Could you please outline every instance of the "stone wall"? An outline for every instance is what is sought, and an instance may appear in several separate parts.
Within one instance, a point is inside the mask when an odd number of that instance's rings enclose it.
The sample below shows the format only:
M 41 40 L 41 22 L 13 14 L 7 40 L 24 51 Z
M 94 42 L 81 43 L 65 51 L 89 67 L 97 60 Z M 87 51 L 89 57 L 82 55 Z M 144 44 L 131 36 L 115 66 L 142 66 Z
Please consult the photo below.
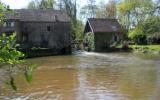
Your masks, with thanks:
M 58 49 L 67 47 L 71 45 L 71 28 L 70 23 L 65 23 L 57 22 L 53 23 L 47 22 L 43 23 L 39 22 L 22 22 L 21 25 L 21 30 L 22 28 L 20 39 L 21 42 L 26 42 L 32 45 L 33 46 L 37 47 L 54 48 Z

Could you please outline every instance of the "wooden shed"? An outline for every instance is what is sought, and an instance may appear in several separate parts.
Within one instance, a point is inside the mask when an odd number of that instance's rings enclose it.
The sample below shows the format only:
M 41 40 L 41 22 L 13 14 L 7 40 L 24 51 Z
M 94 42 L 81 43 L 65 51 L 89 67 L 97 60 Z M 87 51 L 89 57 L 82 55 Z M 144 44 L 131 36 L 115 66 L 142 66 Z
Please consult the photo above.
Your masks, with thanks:
M 113 46 L 113 45 L 122 40 L 123 36 L 123 31 L 121 26 L 116 19 L 112 19 L 96 18 L 91 18 L 87 20 L 84 31 L 84 35 L 85 35 L 90 32 L 94 34 L 94 41 L 95 51 L 101 52 L 102 51 L 106 51 Z

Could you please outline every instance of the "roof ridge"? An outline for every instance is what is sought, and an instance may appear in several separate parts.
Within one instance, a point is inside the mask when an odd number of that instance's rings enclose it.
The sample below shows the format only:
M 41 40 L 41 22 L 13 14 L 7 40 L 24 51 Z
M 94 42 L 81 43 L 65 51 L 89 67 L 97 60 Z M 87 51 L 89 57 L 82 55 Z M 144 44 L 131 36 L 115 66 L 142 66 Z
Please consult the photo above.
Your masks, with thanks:
M 65 11 L 61 10 L 49 9 L 12 9 L 15 11 L 50 11 L 57 12 L 61 12 L 65 13 Z
M 115 18 L 88 18 L 88 20 L 118 20 Z

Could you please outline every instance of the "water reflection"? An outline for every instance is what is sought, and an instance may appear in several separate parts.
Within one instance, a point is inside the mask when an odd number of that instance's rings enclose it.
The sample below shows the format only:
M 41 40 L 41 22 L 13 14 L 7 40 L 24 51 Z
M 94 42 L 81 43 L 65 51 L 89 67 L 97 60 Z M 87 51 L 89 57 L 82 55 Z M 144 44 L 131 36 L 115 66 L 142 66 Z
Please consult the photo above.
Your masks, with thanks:
M 159 57 L 155 58 L 150 58 L 145 59 L 144 57 L 139 57 L 136 55 L 124 53 L 125 54 L 110 54 L 88 53 L 83 53 L 75 56 L 63 56 L 45 57 L 33 59 L 30 59 L 30 61 L 38 64 L 39 68 L 35 71 L 33 75 L 34 75 L 33 82 L 29 84 L 23 78 L 23 76 L 17 76 L 16 81 L 17 85 L 20 89 L 16 92 L 14 92 L 8 88 L 3 85 L 0 85 L 0 99 L 4 99 L 33 100 L 37 99 L 44 100 L 156 100 L 160 99 L 160 66 Z

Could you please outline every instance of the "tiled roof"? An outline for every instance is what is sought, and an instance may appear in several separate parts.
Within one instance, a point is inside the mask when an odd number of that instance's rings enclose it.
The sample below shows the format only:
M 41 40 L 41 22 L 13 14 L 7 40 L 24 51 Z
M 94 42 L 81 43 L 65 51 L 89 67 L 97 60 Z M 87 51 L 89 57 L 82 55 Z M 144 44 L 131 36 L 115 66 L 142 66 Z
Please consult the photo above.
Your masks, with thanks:
M 65 12 L 59 10 L 47 9 L 18 9 L 13 11 L 15 12 L 13 13 L 9 12 L 5 12 L 7 20 L 8 19 L 19 19 L 20 21 L 29 22 L 53 22 L 57 21 L 64 22 L 68 22 L 70 21 L 69 18 Z
M 88 19 L 88 22 L 90 26 L 94 33 L 95 32 L 122 32 L 122 27 L 121 26 L 116 19 L 111 19 L 97 18 L 92 18 Z

